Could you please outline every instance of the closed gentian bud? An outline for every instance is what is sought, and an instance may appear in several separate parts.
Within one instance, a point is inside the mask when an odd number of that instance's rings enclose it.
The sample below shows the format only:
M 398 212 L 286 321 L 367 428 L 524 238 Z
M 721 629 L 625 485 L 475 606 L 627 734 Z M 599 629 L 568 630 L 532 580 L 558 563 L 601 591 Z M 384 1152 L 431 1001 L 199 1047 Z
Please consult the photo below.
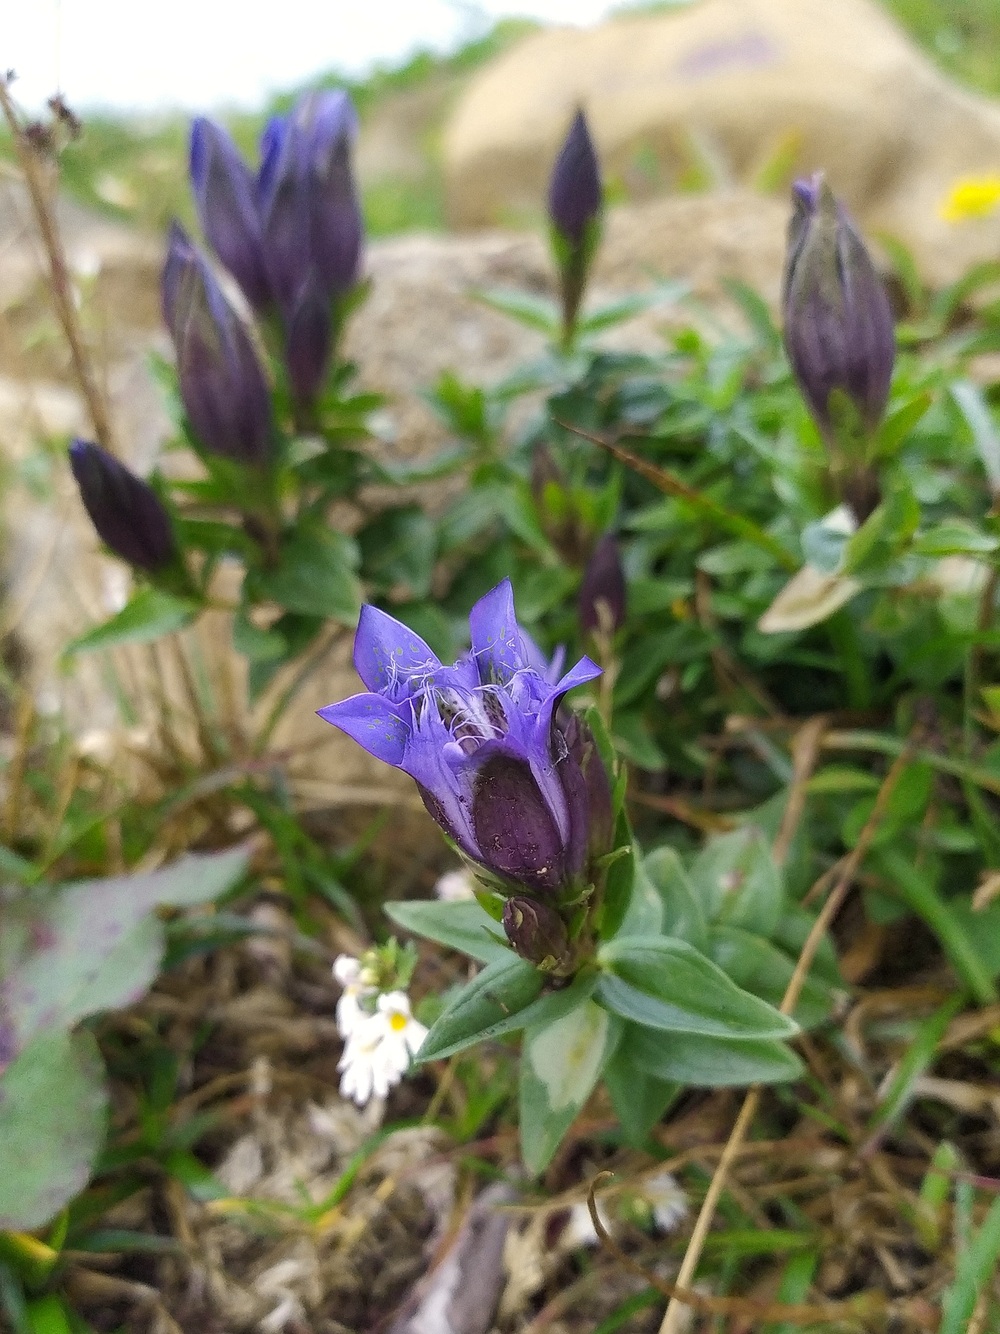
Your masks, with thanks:
M 580 625 L 584 632 L 610 634 L 619 629 L 624 622 L 626 611 L 626 586 L 618 543 L 613 534 L 608 533 L 601 537 L 595 547 L 585 568 L 578 598 L 578 613 Z
M 567 963 L 570 952 L 566 927 L 559 915 L 552 907 L 522 895 L 516 895 L 505 902 L 502 917 L 502 926 L 509 942 L 518 955 L 544 970 L 557 973 Z
M 357 115 L 348 95 L 343 92 L 313 94 L 305 100 L 300 115 L 308 129 L 310 144 L 310 164 L 313 176 L 312 215 L 313 259 L 324 288 L 335 300 L 346 293 L 358 282 L 363 240 L 363 223 L 352 168 L 352 147 L 357 134 Z
M 101 539 L 114 553 L 134 566 L 149 573 L 165 570 L 175 562 L 178 552 L 169 514 L 154 489 L 101 447 L 93 443 L 77 439 L 71 445 L 69 451 L 71 466 L 85 507 Z
M 250 337 L 208 266 L 179 225 L 172 224 L 168 253 L 162 276 L 163 313 L 175 345 L 180 393 L 194 434 L 205 450 L 244 464 L 263 467 L 271 458 L 273 435 L 270 393 Z
M 591 259 L 599 239 L 602 190 L 599 164 L 585 116 L 581 109 L 576 115 L 555 163 L 549 184 L 548 203 L 554 248 L 560 272 L 564 343 L 571 341 Z
M 237 281 L 251 306 L 257 311 L 266 311 L 274 301 L 266 270 L 255 179 L 227 132 L 210 119 L 199 117 L 192 124 L 190 143 L 190 172 L 194 197 L 202 229 L 215 254 Z
M 548 203 L 550 219 L 554 228 L 572 246 L 583 244 L 588 226 L 598 219 L 602 203 L 602 188 L 599 164 L 585 115 L 582 110 L 578 110 L 556 160 L 549 183 Z
M 887 403 L 895 353 L 893 318 L 886 292 L 856 226 L 820 174 L 794 184 L 794 213 L 790 226 L 784 285 L 784 340 L 793 371 L 819 429 L 831 443 L 838 439 L 837 394 L 852 405 L 862 429 L 870 433 L 878 428 Z

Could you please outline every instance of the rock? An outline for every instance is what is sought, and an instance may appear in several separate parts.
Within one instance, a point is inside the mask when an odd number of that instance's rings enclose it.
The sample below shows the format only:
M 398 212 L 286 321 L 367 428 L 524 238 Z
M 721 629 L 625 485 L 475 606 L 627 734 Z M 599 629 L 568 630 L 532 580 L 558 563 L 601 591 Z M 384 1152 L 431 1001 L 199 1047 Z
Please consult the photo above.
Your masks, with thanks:
M 585 106 L 608 177 L 635 199 L 678 190 L 694 168 L 731 181 L 753 182 L 764 165 L 786 157 L 790 175 L 821 168 L 867 229 L 894 234 L 913 250 L 924 277 L 934 286 L 956 279 L 970 262 L 1000 254 L 1000 216 L 957 226 L 941 219 L 940 206 L 958 177 L 995 172 L 1000 158 L 1000 105 L 956 87 L 925 58 L 873 0 L 702 0 L 668 12 L 620 17 L 592 29 L 550 29 L 530 36 L 471 80 L 443 133 L 444 168 L 449 216 L 454 225 L 469 228 L 538 215 L 552 162 L 576 106 Z

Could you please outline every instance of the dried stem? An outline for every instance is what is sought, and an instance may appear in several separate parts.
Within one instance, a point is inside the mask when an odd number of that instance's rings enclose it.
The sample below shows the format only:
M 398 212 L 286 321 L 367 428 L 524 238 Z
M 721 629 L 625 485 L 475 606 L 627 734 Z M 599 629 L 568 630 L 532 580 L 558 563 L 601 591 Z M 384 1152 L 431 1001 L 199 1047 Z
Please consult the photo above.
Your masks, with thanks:
M 911 738 L 888 772 L 878 792 L 872 812 L 862 830 L 855 846 L 844 860 L 838 879 L 816 919 L 803 946 L 780 1007 L 781 1012 L 787 1015 L 793 1012 L 816 953 L 827 929 L 841 906 L 880 823 L 891 795 L 915 752 L 915 739 Z M 762 1086 L 756 1085 L 748 1091 L 702 1205 L 676 1281 L 676 1288 L 687 1290 L 691 1287 L 708 1233 L 732 1163 L 738 1154 L 760 1101 Z M 683 1299 L 676 1293 L 669 1303 L 660 1330 L 660 1334 L 679 1334 L 684 1311 Z
M 38 156 L 24 132 L 10 94 L 7 79 L 0 77 L 0 107 L 9 127 L 16 156 L 28 190 L 37 226 L 49 265 L 49 283 L 58 319 L 69 346 L 74 372 L 90 416 L 95 438 L 101 446 L 114 453 L 113 438 L 107 406 L 99 388 L 85 344 L 74 300 L 72 284 L 50 194 Z

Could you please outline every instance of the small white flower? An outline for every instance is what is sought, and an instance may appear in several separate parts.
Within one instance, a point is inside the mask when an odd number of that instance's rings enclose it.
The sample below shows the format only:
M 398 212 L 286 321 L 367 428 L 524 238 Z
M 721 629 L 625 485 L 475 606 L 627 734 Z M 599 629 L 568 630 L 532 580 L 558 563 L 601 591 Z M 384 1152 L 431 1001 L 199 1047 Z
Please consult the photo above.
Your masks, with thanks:
M 470 872 L 464 868 L 460 868 L 448 872 L 441 876 L 436 883 L 434 889 L 435 896 L 440 900 L 446 902 L 464 901 L 474 899 L 474 880 Z
M 689 1206 L 686 1192 L 672 1174 L 665 1172 L 652 1177 L 642 1183 L 642 1195 L 651 1207 L 653 1220 L 659 1230 L 664 1233 L 672 1231 L 687 1215 Z
M 342 1073 L 340 1088 L 342 1096 L 351 1098 L 359 1105 L 364 1105 L 373 1096 L 384 1098 L 400 1079 L 420 1047 L 429 1030 L 412 1017 L 409 1000 L 405 993 L 397 991 L 379 995 L 376 1013 L 364 1015 L 349 1034 L 338 1068 Z
M 370 1016 L 370 1011 L 361 1003 L 377 994 L 374 975 L 355 957 L 341 954 L 335 961 L 332 970 L 335 979 L 344 990 L 336 1005 L 336 1021 L 340 1037 L 348 1038 L 361 1022 Z

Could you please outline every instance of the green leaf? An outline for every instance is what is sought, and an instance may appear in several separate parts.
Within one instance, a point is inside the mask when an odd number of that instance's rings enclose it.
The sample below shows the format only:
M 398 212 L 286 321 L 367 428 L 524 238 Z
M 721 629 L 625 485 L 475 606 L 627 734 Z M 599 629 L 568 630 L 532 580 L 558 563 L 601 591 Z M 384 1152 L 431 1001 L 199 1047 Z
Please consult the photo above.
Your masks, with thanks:
M 559 314 L 555 303 L 551 299 L 515 291 L 492 289 L 473 292 L 476 299 L 489 307 L 513 318 L 523 325 L 537 330 L 551 337 L 556 337 L 560 328 Z
M 942 522 L 916 538 L 913 545 L 914 553 L 921 556 L 939 558 L 957 554 L 988 554 L 1000 548 L 1000 539 L 984 532 L 972 524 L 958 518 L 953 518 Z
M 661 303 L 677 300 L 689 291 L 690 285 L 680 280 L 671 282 L 661 282 L 648 291 L 627 295 L 605 304 L 588 313 L 577 322 L 577 333 L 584 336 L 599 332 L 628 320 Z
M 981 388 L 968 380 L 957 380 L 951 386 L 951 394 L 970 430 L 975 447 L 982 463 L 992 490 L 1000 490 L 1000 436 Z
M 162 926 L 152 913 L 159 904 L 180 907 L 209 901 L 236 883 L 246 868 L 246 851 L 239 849 L 227 853 L 186 857 L 164 870 L 82 882 L 61 888 L 31 920 L 31 928 L 19 958 L 11 960 L 4 984 L 6 1011 L 13 1029 L 13 1048 L 18 1051 L 40 1033 L 57 1028 L 67 1029 L 88 1015 L 134 1002 L 144 993 L 158 972 L 164 945 Z
M 358 549 L 353 539 L 326 526 L 300 528 L 282 547 L 279 563 L 274 570 L 256 571 L 250 576 L 254 598 L 267 598 L 290 612 L 333 619 L 352 625 L 357 621 L 361 603 L 361 587 L 354 572 L 358 563 Z
M 658 892 L 662 905 L 663 915 L 661 935 L 684 939 L 696 949 L 703 952 L 707 937 L 707 928 L 702 905 L 676 851 L 668 846 L 653 851 L 644 858 L 643 865 L 645 873 Z
M 43 1033 L 21 1051 L 0 1076 L 0 1142 L 3 1146 L 3 1169 L 0 1173 L 0 1230 L 34 1230 L 48 1221 L 87 1184 L 92 1163 L 103 1143 L 107 1110 L 103 1065 L 93 1037 L 85 1031 L 72 1036 L 63 1030 Z
M 745 1086 L 755 1083 L 773 1083 L 794 1080 L 802 1073 L 802 1063 L 783 1041 L 775 1040 L 735 1041 L 689 1034 L 653 1032 L 649 1029 L 628 1025 L 620 1054 L 640 1070 L 661 1080 L 703 1087 Z
M 782 881 L 763 831 L 755 825 L 749 824 L 729 833 L 714 836 L 708 840 L 690 867 L 688 873 L 691 885 L 709 920 L 744 926 L 765 936 L 771 934 L 780 918 L 784 901 Z
M 966 1334 L 978 1300 L 1000 1263 L 1000 1197 L 994 1200 L 984 1221 L 967 1245 L 959 1252 L 955 1268 L 955 1279 L 943 1295 L 941 1323 L 938 1334 Z
M 664 938 L 620 937 L 602 946 L 598 958 L 607 971 L 598 984 L 597 999 L 608 1009 L 636 1023 L 658 1029 L 738 1039 L 784 1038 L 794 1035 L 799 1027 L 765 1002 L 738 987 L 717 966 L 684 941 Z
M 513 1016 L 525 1009 L 537 999 L 546 979 L 532 964 L 510 953 L 507 958 L 494 960 L 457 994 L 434 1024 L 419 1051 L 417 1061 L 421 1063 L 445 1057 L 492 1036 L 503 1025 Z
M 398 925 L 415 934 L 461 952 L 484 964 L 511 958 L 513 952 L 496 938 L 496 923 L 476 901 L 443 902 L 439 901 L 405 901 L 385 903 L 384 911 Z
M 645 869 L 646 858 L 636 857 L 634 866 L 631 890 L 627 909 L 616 934 L 627 935 L 649 935 L 674 934 L 663 932 L 663 903 L 657 889 Z
M 152 587 L 144 587 L 138 591 L 120 611 L 103 623 L 71 641 L 63 652 L 67 658 L 79 653 L 149 642 L 176 631 L 191 623 L 200 611 L 200 605 L 193 600 L 180 598 Z
M 422 599 L 430 593 L 432 576 L 437 553 L 437 529 L 435 523 L 418 505 L 407 505 L 383 511 L 357 534 L 365 578 L 379 588 L 398 597 L 401 591 L 410 599 Z
M 916 867 L 911 860 L 896 848 L 887 848 L 877 853 L 880 870 L 898 895 L 925 923 L 936 935 L 958 976 L 980 1005 L 991 1005 L 1000 998 L 992 977 L 989 964 L 975 935 L 970 935 L 959 917 L 952 912 L 927 872 Z
M 621 1025 L 589 999 L 558 1020 L 537 1025 L 526 1032 L 521 1062 L 520 1099 L 520 1128 L 522 1155 L 527 1170 L 535 1177 L 544 1170 L 572 1122 L 589 1097 L 619 1037 Z
M 776 1006 L 780 1005 L 795 968 L 795 960 L 774 944 L 742 928 L 718 926 L 711 929 L 708 953 L 730 978 L 740 986 Z M 805 1029 L 815 1027 L 829 1016 L 833 1000 L 828 989 L 816 976 L 809 975 L 805 980 L 793 1018 Z
M 643 1148 L 651 1131 L 682 1091 L 682 1085 L 672 1080 L 662 1080 L 644 1070 L 639 1069 L 629 1051 L 629 1033 L 641 1031 L 626 1025 L 625 1034 L 604 1070 L 604 1081 L 609 1091 L 626 1143 L 635 1148 Z

